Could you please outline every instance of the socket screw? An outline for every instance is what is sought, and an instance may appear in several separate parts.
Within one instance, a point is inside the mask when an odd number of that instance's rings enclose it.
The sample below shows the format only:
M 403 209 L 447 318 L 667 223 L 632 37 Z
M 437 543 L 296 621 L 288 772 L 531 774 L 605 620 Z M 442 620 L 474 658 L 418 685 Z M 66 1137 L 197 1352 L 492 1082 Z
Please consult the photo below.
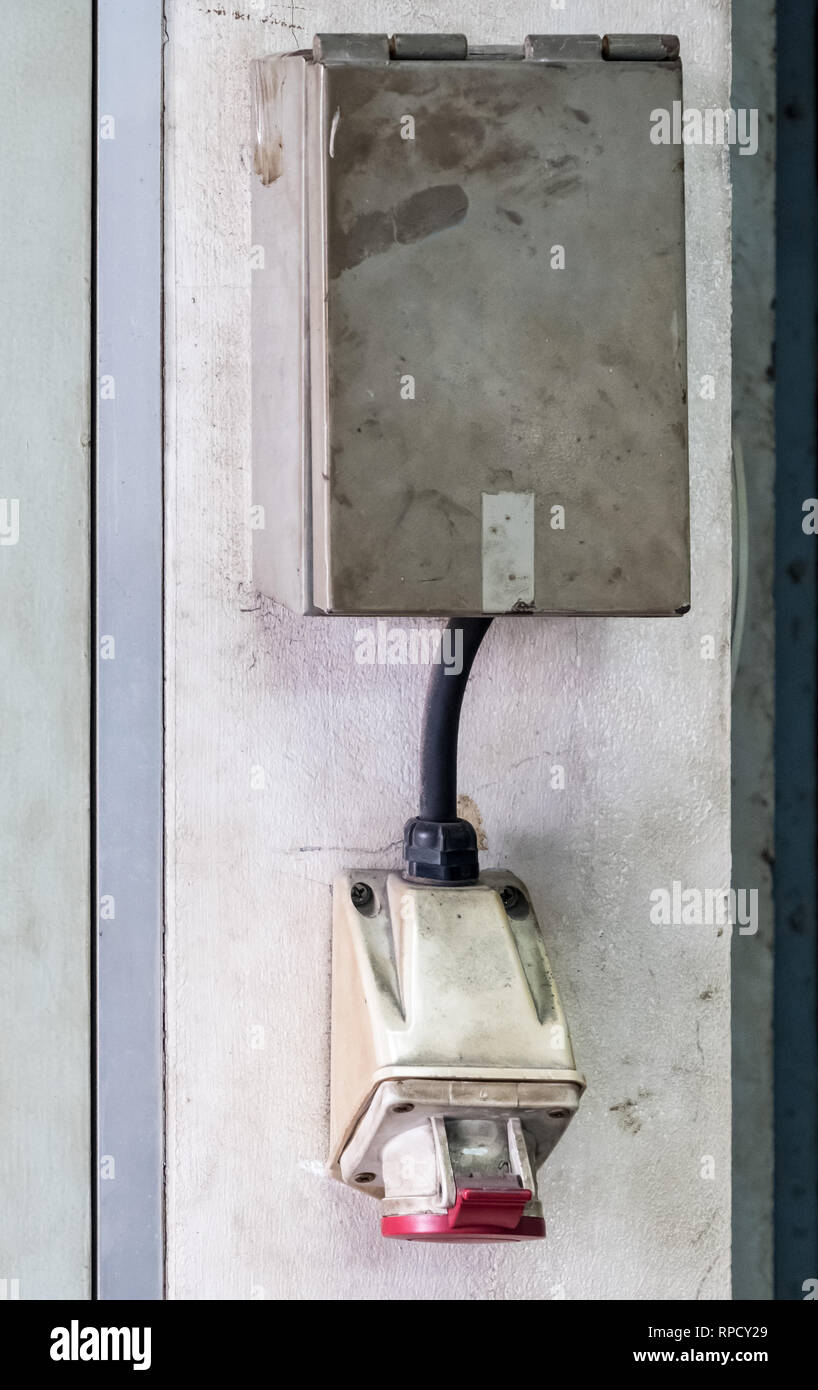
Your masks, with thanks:
M 371 906 L 373 901 L 373 892 L 370 886 L 363 882 L 356 882 L 351 889 L 351 899 L 354 906 L 358 911 L 362 911 Z
M 507 912 L 511 912 L 520 905 L 522 898 L 520 891 L 515 887 L 511 885 L 507 885 L 502 888 L 500 894 L 501 900 Z

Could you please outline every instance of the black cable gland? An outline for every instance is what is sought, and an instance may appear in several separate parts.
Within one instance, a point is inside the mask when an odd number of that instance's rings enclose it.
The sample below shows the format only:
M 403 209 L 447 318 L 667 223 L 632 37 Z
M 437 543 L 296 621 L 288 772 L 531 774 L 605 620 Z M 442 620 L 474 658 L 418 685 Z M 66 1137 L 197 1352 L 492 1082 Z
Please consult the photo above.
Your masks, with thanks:
M 404 875 L 406 879 L 452 885 L 476 883 L 479 876 L 477 837 L 473 826 L 464 819 L 441 821 L 414 817 L 407 822 L 404 829 Z

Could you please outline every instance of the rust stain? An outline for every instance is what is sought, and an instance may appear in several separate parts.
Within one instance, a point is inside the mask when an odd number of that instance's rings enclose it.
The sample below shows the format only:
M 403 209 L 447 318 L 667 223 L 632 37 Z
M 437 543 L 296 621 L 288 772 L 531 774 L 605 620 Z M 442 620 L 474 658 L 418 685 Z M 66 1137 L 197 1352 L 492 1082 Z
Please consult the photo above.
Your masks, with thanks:
M 473 826 L 476 834 L 478 850 L 487 850 L 489 847 L 484 824 L 480 811 L 473 799 L 469 796 L 461 793 L 457 797 L 457 813 L 458 817 L 467 821 Z
M 265 187 L 277 180 L 282 172 L 282 140 L 277 118 L 279 96 L 283 80 L 280 68 L 264 60 L 253 63 L 253 88 L 255 129 L 254 154 L 254 171 Z

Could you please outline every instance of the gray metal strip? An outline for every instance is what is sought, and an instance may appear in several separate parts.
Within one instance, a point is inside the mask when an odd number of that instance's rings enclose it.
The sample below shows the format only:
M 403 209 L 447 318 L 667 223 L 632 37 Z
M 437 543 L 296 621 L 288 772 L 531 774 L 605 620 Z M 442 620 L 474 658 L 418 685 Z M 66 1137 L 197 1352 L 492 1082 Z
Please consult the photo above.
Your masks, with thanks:
M 163 1297 L 162 801 L 163 734 L 162 671 L 162 366 L 161 149 L 163 20 L 161 0 L 97 0 L 97 126 L 96 671 L 96 848 L 97 898 L 96 992 L 97 1166 L 95 1243 L 99 1299 L 159 1299 Z

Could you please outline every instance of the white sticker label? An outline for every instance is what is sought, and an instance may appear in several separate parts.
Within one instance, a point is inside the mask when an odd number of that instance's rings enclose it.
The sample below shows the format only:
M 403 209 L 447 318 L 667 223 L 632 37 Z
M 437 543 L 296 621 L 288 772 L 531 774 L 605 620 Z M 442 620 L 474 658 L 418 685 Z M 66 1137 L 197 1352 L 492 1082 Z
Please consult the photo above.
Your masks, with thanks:
M 490 613 L 508 612 L 517 606 L 528 607 L 534 604 L 534 493 L 483 493 L 482 498 L 482 564 L 483 610 Z

